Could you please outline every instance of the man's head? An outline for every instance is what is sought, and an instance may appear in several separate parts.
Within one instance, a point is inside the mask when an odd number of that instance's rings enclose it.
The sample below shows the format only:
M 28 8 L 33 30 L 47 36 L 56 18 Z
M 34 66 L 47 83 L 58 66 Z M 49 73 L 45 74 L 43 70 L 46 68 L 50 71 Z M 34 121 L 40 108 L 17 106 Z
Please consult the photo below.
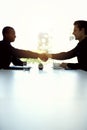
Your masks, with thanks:
M 12 42 L 14 41 L 16 37 L 14 28 L 10 27 L 11 26 L 7 26 L 3 28 L 2 32 L 3 38 L 5 41 Z
M 74 24 L 74 28 L 73 33 L 75 37 L 76 40 L 82 40 L 86 35 L 87 37 L 87 21 L 83 20 L 77 20 L 79 21 L 75 21 Z

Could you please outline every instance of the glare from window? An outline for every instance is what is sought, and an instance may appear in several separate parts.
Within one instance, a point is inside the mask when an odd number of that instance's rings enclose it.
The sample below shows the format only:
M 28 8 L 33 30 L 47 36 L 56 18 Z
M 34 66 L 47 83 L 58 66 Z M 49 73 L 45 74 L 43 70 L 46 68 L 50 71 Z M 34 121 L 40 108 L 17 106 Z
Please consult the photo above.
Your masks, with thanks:
M 48 51 L 57 52 L 61 51 L 62 50 L 67 50 L 75 46 L 78 41 L 75 41 L 72 34 L 73 28 L 73 23 L 75 20 L 84 19 L 86 20 L 87 18 L 86 14 L 87 10 L 86 5 L 86 1 L 84 0 L 79 2 L 79 0 L 60 0 L 62 1 L 54 0 L 6 0 L 8 1 L 4 0 L 1 2 L 0 13 L 0 32 L 1 32 L 3 27 L 6 26 L 11 26 L 15 28 L 16 34 L 16 39 L 14 43 L 12 43 L 15 47 L 33 50 L 37 50 L 39 48 L 40 50 L 40 42 L 45 44 L 42 46 L 46 49 L 48 43 Z M 48 39 L 38 39 L 38 36 L 41 34 L 46 34 L 48 35 Z M 0 39 L 2 38 L 2 34 L 0 34 Z M 46 47 L 44 47 L 44 45 L 46 45 Z M 48 40 L 49 42 L 45 41 Z

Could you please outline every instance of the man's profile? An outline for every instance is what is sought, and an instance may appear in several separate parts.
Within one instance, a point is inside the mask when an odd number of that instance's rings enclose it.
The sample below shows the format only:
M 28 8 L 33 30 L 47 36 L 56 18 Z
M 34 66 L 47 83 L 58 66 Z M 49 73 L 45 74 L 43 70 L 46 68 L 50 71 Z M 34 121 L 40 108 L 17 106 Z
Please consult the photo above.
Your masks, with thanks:
M 9 64 L 12 63 L 16 66 L 23 66 L 23 61 L 20 60 L 20 58 L 35 58 L 33 59 L 40 58 L 42 60 L 46 61 L 48 58 L 44 53 L 42 54 L 37 53 L 32 51 L 19 49 L 16 48 L 11 45 L 11 42 L 14 42 L 16 37 L 16 34 L 14 28 L 9 26 L 7 26 L 3 28 L 2 32 L 3 38 L 1 42 L 0 40 L 0 68 L 7 68 L 11 65 Z
M 60 66 L 66 69 L 79 69 L 86 70 L 87 72 L 87 21 L 83 20 L 78 20 L 74 22 L 74 25 L 73 34 L 75 37 L 75 39 L 79 41 L 75 48 L 74 48 L 71 50 L 66 52 L 62 52 L 54 54 L 48 54 L 48 57 L 54 59 L 59 60 L 63 60 L 70 59 L 74 57 L 78 57 L 77 58 L 78 63 L 61 63 Z

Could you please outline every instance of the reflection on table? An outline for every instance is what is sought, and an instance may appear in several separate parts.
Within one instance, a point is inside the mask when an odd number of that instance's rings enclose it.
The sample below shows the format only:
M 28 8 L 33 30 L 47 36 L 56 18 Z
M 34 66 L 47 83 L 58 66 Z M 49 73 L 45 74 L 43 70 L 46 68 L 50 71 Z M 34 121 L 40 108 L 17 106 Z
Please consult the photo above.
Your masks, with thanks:
M 55 70 L 51 67 L 44 68 L 42 71 L 39 71 L 37 67 L 32 67 L 29 71 L 21 70 L 0 70 L 0 130 L 86 130 L 87 128 L 87 77 L 87 73 L 86 71 L 78 70 L 67 70 L 61 69 Z

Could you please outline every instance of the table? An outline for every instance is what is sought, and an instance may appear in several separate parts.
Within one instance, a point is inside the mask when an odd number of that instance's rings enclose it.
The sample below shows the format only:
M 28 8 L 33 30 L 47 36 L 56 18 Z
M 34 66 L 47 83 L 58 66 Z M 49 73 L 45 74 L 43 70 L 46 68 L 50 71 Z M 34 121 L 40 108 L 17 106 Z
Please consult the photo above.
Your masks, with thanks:
M 0 70 L 0 130 L 87 130 L 87 73 L 86 71 L 78 70 L 66 70 L 62 69 L 54 70 L 54 69 L 50 67 L 49 69 L 45 68 L 41 71 L 40 71 L 36 68 L 31 68 L 31 70 L 30 71 L 20 70 Z

